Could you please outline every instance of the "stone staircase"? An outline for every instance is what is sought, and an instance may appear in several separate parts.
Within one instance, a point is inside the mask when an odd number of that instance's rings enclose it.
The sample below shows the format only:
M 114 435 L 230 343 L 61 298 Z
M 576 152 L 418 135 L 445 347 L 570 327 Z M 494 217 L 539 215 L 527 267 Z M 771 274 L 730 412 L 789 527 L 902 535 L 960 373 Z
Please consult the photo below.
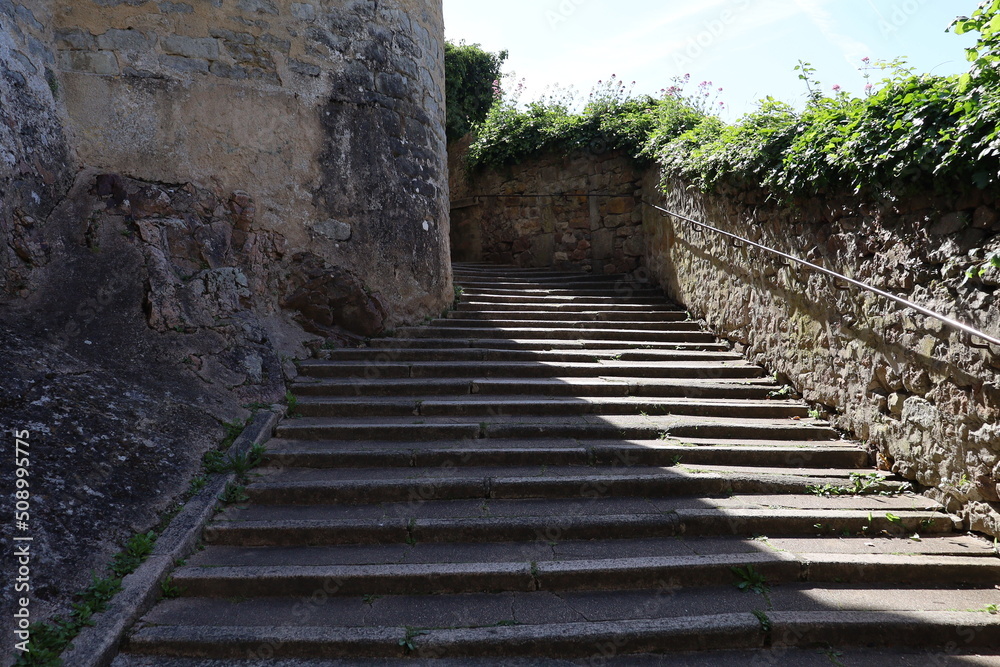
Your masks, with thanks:
M 247 490 L 250 501 L 220 513 L 205 534 L 205 547 L 173 574 L 182 597 L 163 601 L 135 627 L 115 665 L 352 665 L 426 662 L 444 665 L 665 665 L 996 664 L 1000 649 L 999 583 L 1000 563 L 991 543 L 962 533 L 944 509 L 869 467 L 869 456 L 793 400 L 765 374 L 692 321 L 658 291 L 617 278 L 468 264 L 455 266 L 463 298 L 446 317 L 303 364 L 295 389 L 300 416 L 281 423 L 264 468 Z

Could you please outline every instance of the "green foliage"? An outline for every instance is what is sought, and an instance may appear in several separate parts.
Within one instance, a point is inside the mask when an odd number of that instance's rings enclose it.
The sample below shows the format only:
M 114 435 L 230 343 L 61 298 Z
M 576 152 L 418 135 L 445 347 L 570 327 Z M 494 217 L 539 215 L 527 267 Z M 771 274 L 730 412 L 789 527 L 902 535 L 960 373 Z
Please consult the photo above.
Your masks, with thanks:
M 736 578 L 735 586 L 740 590 L 744 592 L 751 592 L 756 593 L 768 598 L 770 588 L 765 576 L 761 573 L 752 565 L 742 567 L 732 567 L 731 570 Z
M 445 42 L 446 98 L 446 129 L 448 141 L 453 141 L 466 135 L 474 125 L 484 120 L 498 94 L 502 66 L 508 55 L 506 51 L 492 53 L 485 51 L 477 44 L 472 44 Z
M 988 0 L 969 17 L 959 17 L 951 27 L 956 34 L 979 33 L 978 45 L 969 49 L 970 71 L 957 77 L 915 73 L 900 59 L 886 62 L 864 59 L 859 67 L 868 82 L 862 96 L 853 96 L 835 86 L 827 92 L 812 65 L 803 61 L 795 68 L 806 89 L 806 105 L 801 111 L 770 97 L 761 101 L 756 109 L 729 125 L 712 113 L 716 107 L 710 82 L 703 82 L 693 94 L 684 93 L 688 78 L 678 80 L 658 98 L 634 96 L 615 78 L 595 91 L 579 112 L 571 95 L 553 96 L 518 107 L 516 95 L 500 98 L 476 130 L 477 137 L 470 149 L 469 166 L 499 168 L 544 152 L 621 149 L 642 160 L 653 159 L 663 167 L 665 175 L 681 176 L 708 191 L 722 184 L 763 187 L 782 199 L 825 191 L 857 191 L 879 196 L 889 192 L 987 189 L 1000 184 L 1000 0 Z M 873 72 L 883 77 L 874 82 Z
M 851 483 L 847 485 L 826 484 L 818 486 L 806 486 L 807 493 L 822 496 L 853 496 L 876 495 L 887 497 L 902 495 L 912 490 L 911 484 L 907 483 L 894 486 L 887 486 L 882 476 L 877 473 L 864 474 L 860 473 L 852 473 L 850 477 Z
M 114 556 L 110 569 L 115 576 L 121 578 L 134 571 L 152 553 L 156 538 L 156 534 L 152 531 L 144 534 L 140 533 L 127 540 L 124 550 Z
M 659 145 L 699 123 L 703 115 L 695 102 L 683 96 L 677 87 L 667 90 L 658 98 L 647 96 L 632 97 L 630 89 L 613 75 L 609 81 L 599 83 L 579 112 L 573 110 L 579 105 L 573 90 L 558 91 L 523 108 L 518 106 L 518 93 L 498 99 L 483 122 L 475 128 L 476 138 L 469 151 L 469 166 L 497 168 L 516 163 L 541 152 L 554 151 L 565 154 L 580 150 L 602 153 L 609 150 L 622 150 L 637 158 L 651 158 L 650 145 Z

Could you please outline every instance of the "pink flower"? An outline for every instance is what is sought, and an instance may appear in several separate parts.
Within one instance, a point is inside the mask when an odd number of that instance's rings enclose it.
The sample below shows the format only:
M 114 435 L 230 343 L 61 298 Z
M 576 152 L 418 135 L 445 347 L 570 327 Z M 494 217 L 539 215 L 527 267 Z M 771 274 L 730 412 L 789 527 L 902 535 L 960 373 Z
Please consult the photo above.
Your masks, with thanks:
M 833 89 L 834 92 L 840 92 L 841 90 L 841 86 L 839 85 L 834 85 L 832 89 Z
M 873 84 L 869 83 L 867 85 L 866 83 L 865 90 L 868 91 L 869 91 L 873 89 Z

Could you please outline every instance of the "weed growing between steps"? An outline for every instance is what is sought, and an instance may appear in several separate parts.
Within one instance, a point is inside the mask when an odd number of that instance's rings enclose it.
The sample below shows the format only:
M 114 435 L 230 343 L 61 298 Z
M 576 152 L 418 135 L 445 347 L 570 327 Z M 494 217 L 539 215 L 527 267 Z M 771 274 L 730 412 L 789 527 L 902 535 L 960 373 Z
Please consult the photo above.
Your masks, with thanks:
M 71 611 L 66 617 L 56 616 L 46 621 L 32 624 L 29 629 L 31 639 L 27 651 L 19 656 L 13 667 L 59 667 L 63 665 L 60 656 L 84 628 L 94 624 L 93 615 L 105 612 L 116 594 L 121 591 L 124 578 L 133 573 L 143 564 L 153 551 L 156 541 L 188 501 L 206 487 L 212 475 L 234 473 L 240 478 L 237 484 L 228 484 L 220 500 L 227 503 L 244 501 L 247 473 L 263 461 L 265 446 L 257 444 L 244 454 L 226 454 L 249 422 L 237 421 L 224 424 L 227 432 L 218 449 L 207 452 L 203 458 L 203 472 L 192 480 L 187 491 L 177 503 L 163 515 L 159 523 L 150 531 L 136 534 L 126 541 L 121 552 L 115 553 L 102 578 L 95 571 L 87 588 L 77 593 Z M 161 583 L 161 594 L 166 598 L 179 596 L 181 591 L 168 579 Z

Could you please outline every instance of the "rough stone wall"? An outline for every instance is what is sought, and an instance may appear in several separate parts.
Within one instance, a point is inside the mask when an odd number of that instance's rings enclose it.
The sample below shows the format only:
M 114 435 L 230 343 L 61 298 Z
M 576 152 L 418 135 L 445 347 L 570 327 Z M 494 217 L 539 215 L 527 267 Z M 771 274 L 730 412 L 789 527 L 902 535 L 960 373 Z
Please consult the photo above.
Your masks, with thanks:
M 966 519 L 969 528 L 1000 536 L 1000 349 L 978 350 L 964 344 L 961 336 L 943 325 L 869 293 L 838 290 L 826 276 L 784 267 L 758 249 L 735 248 L 714 233 L 695 234 L 684 223 L 674 222 L 647 208 L 645 216 L 649 268 L 672 296 L 802 393 L 806 399 L 821 405 L 837 425 L 865 440 L 881 465 L 923 485 Z M 977 193 L 962 197 L 911 196 L 882 204 L 851 196 L 816 197 L 782 207 L 766 200 L 764 192 L 723 189 L 713 196 L 703 196 L 680 181 L 668 182 L 669 194 L 658 196 L 659 174 L 649 173 L 644 192 L 667 208 L 859 279 L 996 336 L 1000 334 L 1000 270 L 992 268 L 979 280 L 965 282 L 966 271 L 1000 250 L 1000 228 L 996 193 Z
M 0 1 L 0 426 L 32 433 L 32 622 L 67 612 L 73 597 L 134 532 L 148 530 L 187 487 L 205 451 L 223 439 L 222 422 L 248 418 L 248 406 L 280 404 L 297 359 L 328 343 L 357 343 L 397 322 L 417 320 L 442 309 L 453 297 L 450 278 L 443 96 L 443 30 L 440 0 L 287 2 L 266 0 L 199 0 L 191 3 L 141 0 Z M 10 530 L 0 534 L 0 570 L 13 572 Z M 13 490 L 13 466 L 0 466 L 0 490 Z M 0 615 L 10 619 L 12 588 L 0 591 Z M 11 625 L 4 623 L 0 664 L 13 645 Z
M 615 152 L 596 154 L 583 152 L 566 158 L 551 156 L 529 161 L 500 171 L 487 170 L 468 175 L 456 154 L 463 152 L 463 144 L 458 143 L 451 147 L 452 219 L 452 244 L 456 260 L 507 263 L 521 266 L 570 268 L 605 274 L 632 272 L 643 263 L 642 213 L 636 197 L 640 193 L 642 174 L 628 156 Z M 526 194 L 550 195 L 542 197 L 517 197 Z
M 55 4 L 56 57 L 72 135 L 83 164 L 147 181 L 180 184 L 193 182 L 221 193 L 244 190 L 258 203 L 257 225 L 286 239 L 292 252 L 309 250 L 330 263 L 364 277 L 365 286 L 389 303 L 389 323 L 411 320 L 441 309 L 451 296 L 443 99 L 443 22 L 440 3 L 432 0 L 317 0 L 310 3 L 281 0 L 210 0 L 191 2 L 85 0 Z
M 26 288 L 31 268 L 47 261 L 49 252 L 37 240 L 37 226 L 49 214 L 71 183 L 73 172 L 72 158 L 54 94 L 59 89 L 54 72 L 55 59 L 48 41 L 50 18 L 45 5 L 37 3 L 23 4 L 0 0 L 0 294 L 23 293 Z

